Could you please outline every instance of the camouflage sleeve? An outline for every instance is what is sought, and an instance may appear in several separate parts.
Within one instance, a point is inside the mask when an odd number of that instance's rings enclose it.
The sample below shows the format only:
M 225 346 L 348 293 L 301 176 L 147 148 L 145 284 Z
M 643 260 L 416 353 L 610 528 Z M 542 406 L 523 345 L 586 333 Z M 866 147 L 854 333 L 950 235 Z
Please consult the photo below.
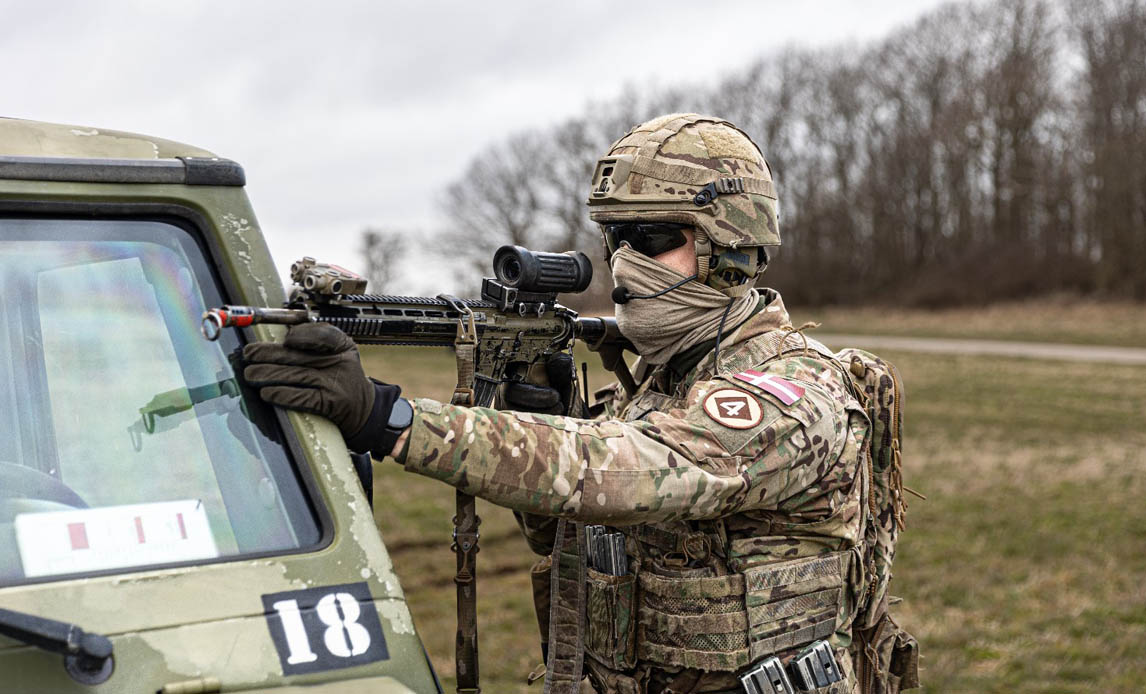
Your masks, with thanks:
M 464 491 L 517 511 L 619 525 L 684 518 L 711 518 L 750 508 L 776 508 L 780 503 L 809 491 L 842 448 L 842 431 L 847 420 L 838 404 L 814 384 L 806 384 L 806 395 L 793 407 L 750 389 L 734 389 L 757 404 L 752 427 L 728 428 L 706 414 L 700 404 L 707 391 L 733 387 L 720 381 L 707 383 L 690 396 L 692 407 L 652 413 L 644 421 L 626 422 L 614 419 L 596 421 L 556 416 L 453 406 L 418 398 L 405 461 L 407 470 L 439 479 Z

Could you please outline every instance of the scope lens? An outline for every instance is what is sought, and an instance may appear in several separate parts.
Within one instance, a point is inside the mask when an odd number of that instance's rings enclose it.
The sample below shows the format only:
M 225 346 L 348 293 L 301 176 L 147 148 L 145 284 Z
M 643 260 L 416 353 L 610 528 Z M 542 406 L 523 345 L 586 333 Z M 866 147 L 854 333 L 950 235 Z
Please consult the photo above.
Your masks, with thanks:
M 506 256 L 501 264 L 499 275 L 508 283 L 512 286 L 520 280 L 522 273 L 521 265 L 517 258 L 510 256 Z

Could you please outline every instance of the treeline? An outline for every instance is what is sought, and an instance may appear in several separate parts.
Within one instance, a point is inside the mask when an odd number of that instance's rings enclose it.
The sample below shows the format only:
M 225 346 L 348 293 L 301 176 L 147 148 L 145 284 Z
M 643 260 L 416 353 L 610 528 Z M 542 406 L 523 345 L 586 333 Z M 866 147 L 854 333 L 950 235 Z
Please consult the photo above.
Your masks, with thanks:
M 664 89 L 631 88 L 619 100 L 591 105 L 583 114 L 544 130 L 519 133 L 481 153 L 448 189 L 441 205 L 450 223 L 446 247 L 452 257 L 465 257 L 476 271 L 486 272 L 493 249 L 506 242 L 553 250 L 580 248 L 600 257 L 598 236 L 588 220 L 584 201 L 596 158 L 632 125 L 665 112 L 694 111 L 723 116 L 742 127 L 761 145 L 774 171 L 780 193 L 783 246 L 761 282 L 802 303 L 907 303 L 925 306 L 983 302 L 1062 290 L 1146 300 L 1146 2 L 1142 0 L 1006 0 L 945 6 L 872 46 L 783 50 L 712 84 Z

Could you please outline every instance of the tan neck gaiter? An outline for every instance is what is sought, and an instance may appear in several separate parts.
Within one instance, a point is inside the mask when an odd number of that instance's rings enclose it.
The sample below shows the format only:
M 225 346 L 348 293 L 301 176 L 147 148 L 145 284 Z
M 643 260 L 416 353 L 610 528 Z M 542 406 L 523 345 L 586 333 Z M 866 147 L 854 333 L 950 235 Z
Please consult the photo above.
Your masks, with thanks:
M 754 288 L 740 297 L 732 298 L 708 286 L 693 280 L 658 297 L 646 299 L 634 299 L 616 306 L 615 313 L 620 330 L 634 345 L 642 357 L 652 364 L 665 364 L 675 354 L 715 337 L 726 308 L 728 313 L 725 323 L 726 332 L 749 317 L 760 296 Z M 626 287 L 632 294 L 643 295 L 654 294 L 686 278 L 683 274 L 655 260 L 624 246 L 613 254 L 611 261 L 614 285 Z

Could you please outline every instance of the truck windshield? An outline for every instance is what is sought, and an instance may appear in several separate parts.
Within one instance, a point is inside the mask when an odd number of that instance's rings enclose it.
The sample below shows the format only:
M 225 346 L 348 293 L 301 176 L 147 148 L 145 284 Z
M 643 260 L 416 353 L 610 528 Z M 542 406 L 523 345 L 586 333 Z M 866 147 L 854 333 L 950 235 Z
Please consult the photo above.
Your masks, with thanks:
M 214 343 L 202 338 L 197 327 L 204 308 L 224 304 L 217 282 L 191 232 L 161 221 L 21 219 L 0 218 L 0 585 L 49 577 L 125 570 L 171 563 L 217 561 L 225 558 L 306 548 L 319 542 L 320 531 L 271 409 L 246 393 L 235 378 L 234 358 L 241 346 L 233 330 Z

